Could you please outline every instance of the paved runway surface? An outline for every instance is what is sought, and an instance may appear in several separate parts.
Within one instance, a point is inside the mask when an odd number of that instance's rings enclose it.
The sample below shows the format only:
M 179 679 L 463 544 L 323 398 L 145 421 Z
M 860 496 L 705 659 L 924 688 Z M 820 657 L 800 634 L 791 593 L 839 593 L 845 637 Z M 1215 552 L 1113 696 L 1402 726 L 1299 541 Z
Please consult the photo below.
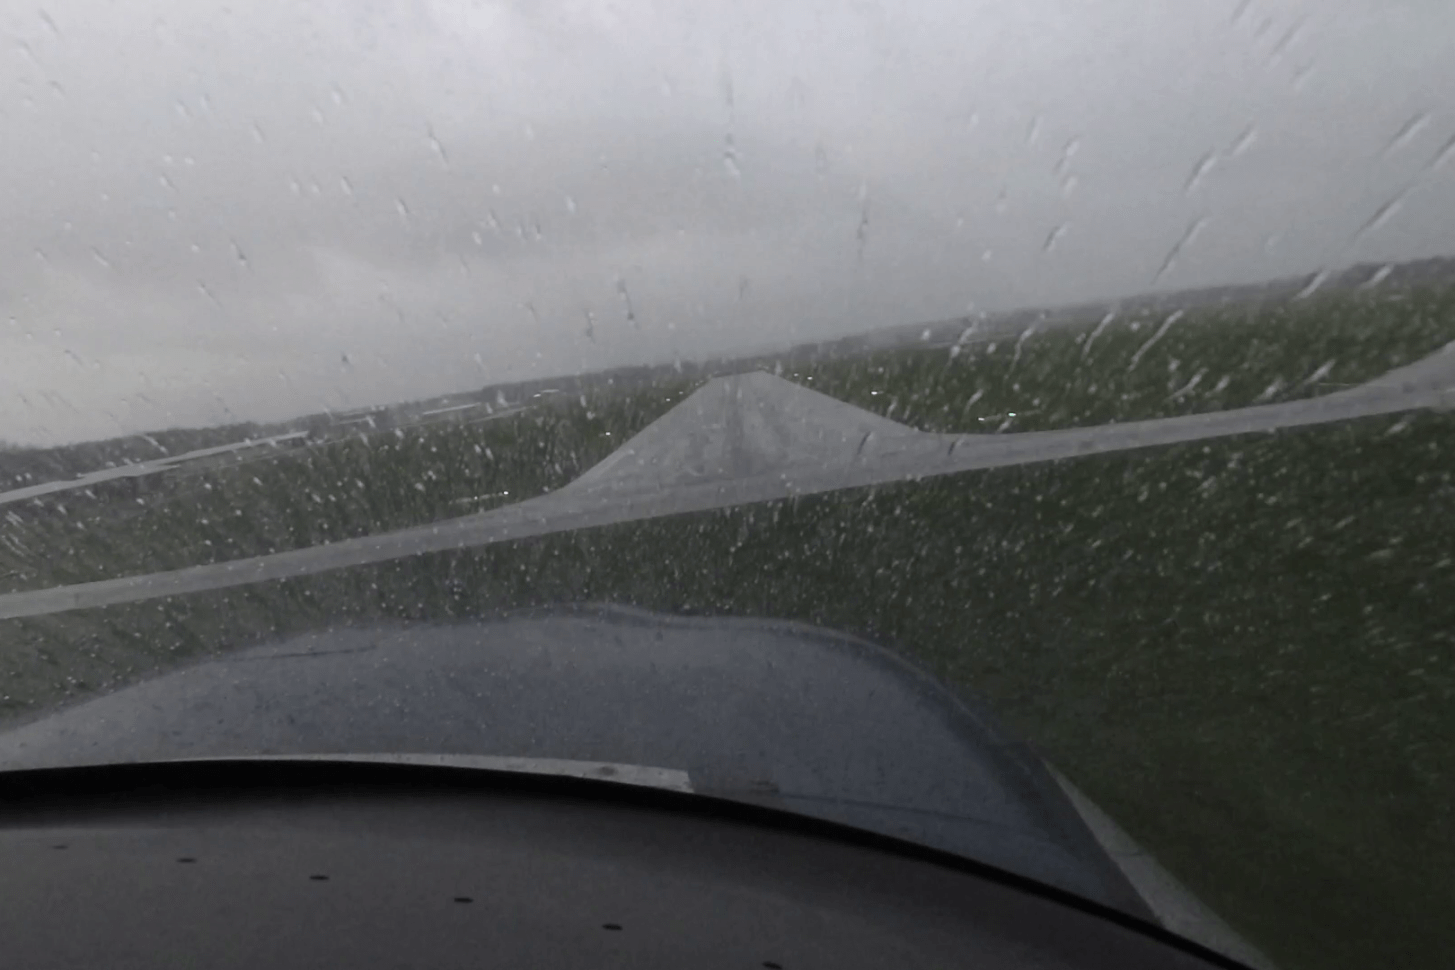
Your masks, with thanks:
M 577 480 L 553 493 L 481 513 L 383 534 L 247 559 L 0 596 L 0 619 L 34 616 L 231 587 L 390 560 L 415 554 L 471 547 L 586 528 L 980 469 L 1045 461 L 1341 421 L 1361 417 L 1455 406 L 1455 343 L 1425 359 L 1360 386 L 1318 398 L 1218 412 L 1086 428 L 1012 434 L 926 434 L 762 372 L 713 379 Z

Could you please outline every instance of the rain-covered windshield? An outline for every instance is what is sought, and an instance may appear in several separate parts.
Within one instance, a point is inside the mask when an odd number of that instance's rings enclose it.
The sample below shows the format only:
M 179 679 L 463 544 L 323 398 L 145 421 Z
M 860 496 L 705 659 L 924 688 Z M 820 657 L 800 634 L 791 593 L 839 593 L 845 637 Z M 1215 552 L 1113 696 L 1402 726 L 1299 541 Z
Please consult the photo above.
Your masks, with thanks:
M 350 0 L 248 3 L 49 0 L 0 6 L 0 770 L 153 758 L 254 755 L 465 758 L 478 766 L 581 774 L 767 803 L 954 851 L 1169 926 L 1250 963 L 1287 969 L 1445 966 L 1455 949 L 1455 614 L 1451 409 L 1455 395 L 1455 5 L 1365 0 L 743 2 Z

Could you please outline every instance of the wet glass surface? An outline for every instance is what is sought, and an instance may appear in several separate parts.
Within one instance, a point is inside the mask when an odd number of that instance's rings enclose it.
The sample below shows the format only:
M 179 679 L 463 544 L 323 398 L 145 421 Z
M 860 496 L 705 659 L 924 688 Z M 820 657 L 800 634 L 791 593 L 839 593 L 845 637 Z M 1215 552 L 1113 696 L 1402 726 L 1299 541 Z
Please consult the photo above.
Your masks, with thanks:
M 643 4 L 294 4 L 5 7 L 0 125 L 0 766 L 207 754 L 401 752 L 545 759 L 683 772 L 699 790 L 824 813 L 958 851 L 1133 909 L 1143 904 L 1094 846 L 1049 764 L 1277 967 L 1440 966 L 1455 946 L 1445 915 L 1455 903 L 1455 683 L 1450 445 L 1455 382 L 1455 119 L 1432 92 L 1450 89 L 1455 13 L 1439 5 L 1255 0 L 1179 7 L 1036 4 L 703 6 L 688 14 Z M 945 685 L 896 709 L 821 648 L 834 637 Z M 904 755 L 945 741 L 932 707 L 994 725 L 944 759 Z M 976 824 L 1031 819 L 1023 853 L 975 839 Z M 210 734 L 181 697 L 206 682 L 227 730 Z M 492 722 L 479 713 L 485 696 L 540 699 Z M 658 743 L 673 730 L 715 743 L 710 754 Z M 296 680 L 279 658 L 297 653 L 319 673 Z

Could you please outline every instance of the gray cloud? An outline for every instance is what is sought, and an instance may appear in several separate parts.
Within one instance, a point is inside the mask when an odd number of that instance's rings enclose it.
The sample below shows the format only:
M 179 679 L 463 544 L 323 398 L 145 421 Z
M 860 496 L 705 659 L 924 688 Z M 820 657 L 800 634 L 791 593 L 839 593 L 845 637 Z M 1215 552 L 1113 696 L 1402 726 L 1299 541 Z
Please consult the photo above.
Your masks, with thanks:
M 888 4 L 831 2 L 666 4 L 555 0 L 528 3 L 360 2 L 214 4 L 153 1 L 122 8 L 65 0 L 3 14 L 0 31 L 14 40 L 0 73 L 0 440 L 57 441 L 177 424 L 259 418 L 447 392 L 498 380 L 730 351 L 966 312 L 1264 278 L 1360 260 L 1395 260 L 1455 251 L 1455 157 L 1433 165 L 1455 130 L 1444 92 L 1455 89 L 1455 7 L 1433 2 L 1254 0 L 1170 5 L 1130 0 Z

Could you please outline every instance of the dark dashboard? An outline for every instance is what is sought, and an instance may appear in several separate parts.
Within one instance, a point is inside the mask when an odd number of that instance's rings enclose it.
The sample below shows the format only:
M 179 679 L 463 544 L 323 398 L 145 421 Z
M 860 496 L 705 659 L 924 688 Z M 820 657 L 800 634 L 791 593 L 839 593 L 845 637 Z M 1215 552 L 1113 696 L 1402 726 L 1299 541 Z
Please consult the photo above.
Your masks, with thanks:
M 0 961 L 25 968 L 130 967 L 426 967 L 901 968 L 1190 968 L 1238 965 L 1132 917 L 976 862 L 831 822 L 719 798 L 577 778 L 392 764 L 228 760 L 18 771 L 0 777 Z

